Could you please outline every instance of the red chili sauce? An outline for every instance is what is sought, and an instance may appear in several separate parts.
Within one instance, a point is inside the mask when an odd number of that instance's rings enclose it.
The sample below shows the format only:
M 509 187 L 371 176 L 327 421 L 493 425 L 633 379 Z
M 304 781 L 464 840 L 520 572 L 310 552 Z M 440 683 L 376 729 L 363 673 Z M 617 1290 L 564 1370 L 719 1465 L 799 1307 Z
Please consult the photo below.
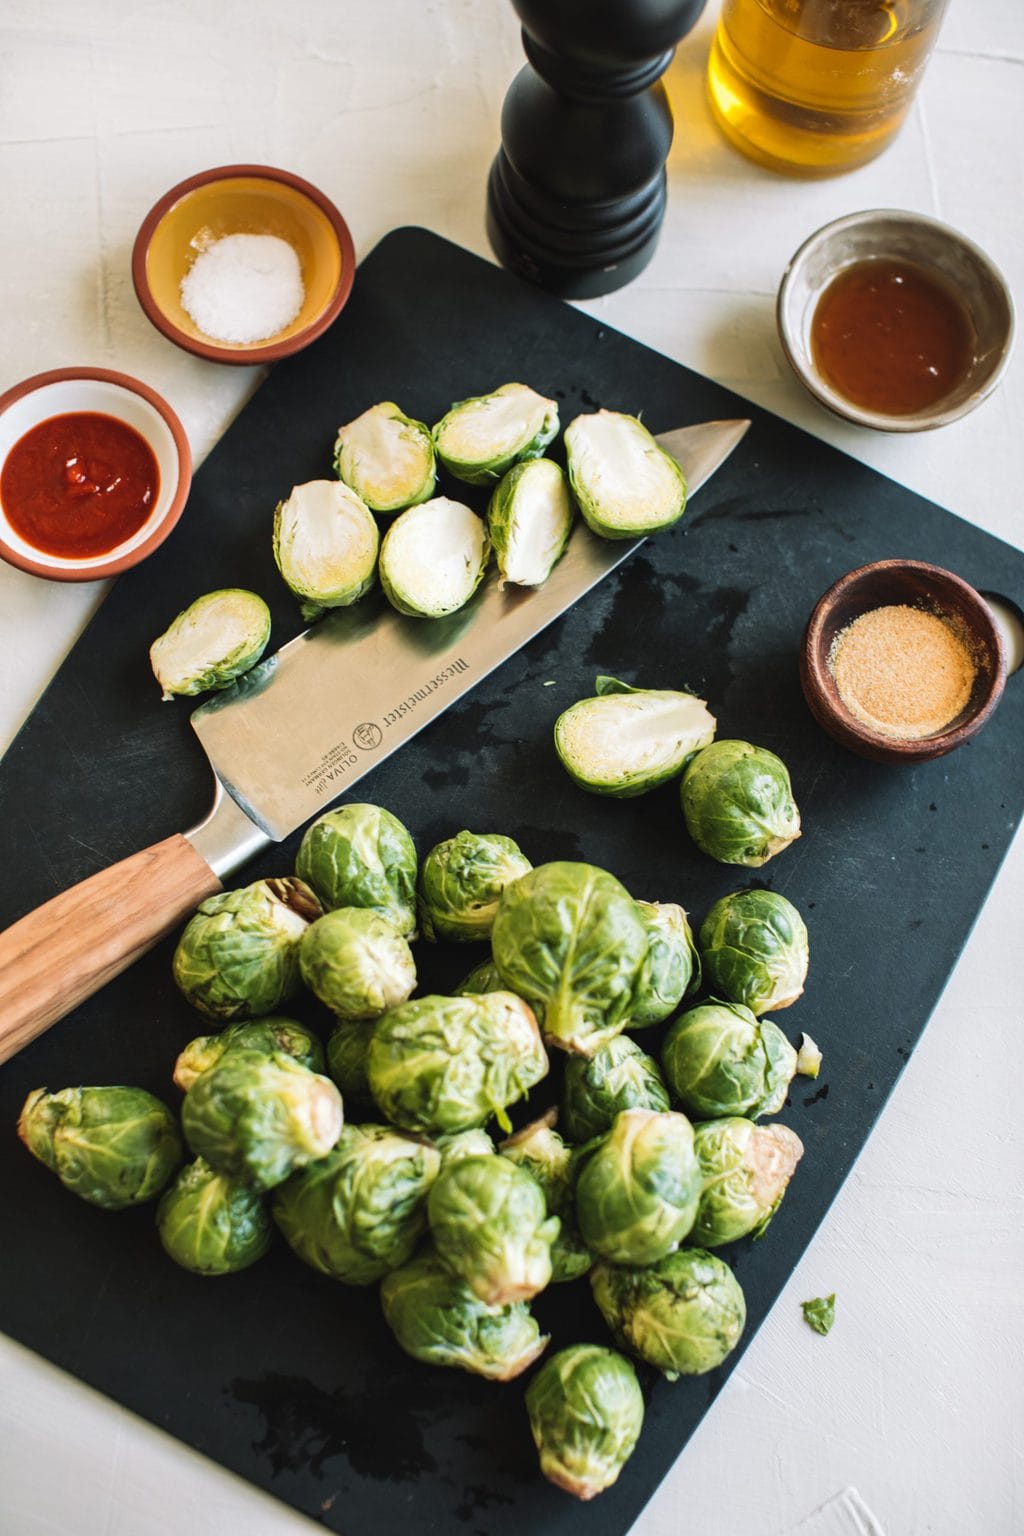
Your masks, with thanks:
M 136 533 L 150 515 L 159 493 L 160 476 L 156 459 L 148 443 L 134 428 L 111 416 L 94 411 L 57 415 L 36 425 L 12 446 L 0 476 L 0 500 L 11 528 L 36 549 L 55 557 L 84 558 L 107 553 Z
M 971 326 L 958 299 L 923 270 L 910 262 L 867 259 L 842 270 L 825 290 L 815 308 L 811 329 L 812 354 L 819 371 L 836 390 L 855 405 L 887 414 L 910 414 L 938 402 L 963 380 L 974 358 Z

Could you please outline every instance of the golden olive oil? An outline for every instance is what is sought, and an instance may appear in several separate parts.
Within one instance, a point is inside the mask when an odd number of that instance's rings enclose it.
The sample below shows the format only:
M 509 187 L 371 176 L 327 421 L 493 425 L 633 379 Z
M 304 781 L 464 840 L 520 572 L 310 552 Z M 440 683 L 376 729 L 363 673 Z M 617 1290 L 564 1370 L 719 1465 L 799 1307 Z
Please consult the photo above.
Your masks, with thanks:
M 709 62 L 709 89 L 714 114 L 729 140 L 751 158 L 774 169 L 806 176 L 824 176 L 851 169 L 868 161 L 888 145 L 907 115 L 939 28 L 948 0 L 724 0 Z

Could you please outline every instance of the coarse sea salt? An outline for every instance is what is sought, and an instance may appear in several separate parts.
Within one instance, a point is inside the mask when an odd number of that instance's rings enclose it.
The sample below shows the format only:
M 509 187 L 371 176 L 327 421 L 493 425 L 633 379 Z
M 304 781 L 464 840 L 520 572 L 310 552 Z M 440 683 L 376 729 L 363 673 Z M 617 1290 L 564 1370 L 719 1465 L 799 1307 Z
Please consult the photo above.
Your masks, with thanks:
M 300 312 L 305 294 L 297 251 L 285 240 L 272 235 L 234 234 L 219 238 L 199 253 L 181 283 L 181 303 L 196 326 L 207 336 L 216 341 L 244 344 L 271 338 L 290 324 Z

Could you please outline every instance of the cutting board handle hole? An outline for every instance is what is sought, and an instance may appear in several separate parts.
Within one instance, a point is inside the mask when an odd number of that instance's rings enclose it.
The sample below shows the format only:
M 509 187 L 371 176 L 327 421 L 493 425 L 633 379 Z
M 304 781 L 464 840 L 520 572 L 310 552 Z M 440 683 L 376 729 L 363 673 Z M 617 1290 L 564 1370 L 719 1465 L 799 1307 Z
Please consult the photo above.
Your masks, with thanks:
M 981 593 L 991 610 L 1003 639 L 1007 660 L 1007 676 L 1015 674 L 1024 662 L 1024 612 L 1015 601 L 998 592 L 983 589 Z

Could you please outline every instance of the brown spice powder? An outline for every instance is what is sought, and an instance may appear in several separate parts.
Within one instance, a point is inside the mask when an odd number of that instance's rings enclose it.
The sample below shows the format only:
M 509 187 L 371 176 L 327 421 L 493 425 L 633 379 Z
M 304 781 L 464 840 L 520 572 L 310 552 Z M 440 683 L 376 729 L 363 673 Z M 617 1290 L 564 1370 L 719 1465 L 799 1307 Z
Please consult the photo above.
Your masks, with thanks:
M 940 733 L 968 704 L 977 669 L 969 647 L 952 623 L 935 613 L 907 605 L 889 605 L 870 610 L 851 622 L 834 638 L 828 662 L 844 705 L 861 723 L 882 734 L 901 739 L 919 739 Z

